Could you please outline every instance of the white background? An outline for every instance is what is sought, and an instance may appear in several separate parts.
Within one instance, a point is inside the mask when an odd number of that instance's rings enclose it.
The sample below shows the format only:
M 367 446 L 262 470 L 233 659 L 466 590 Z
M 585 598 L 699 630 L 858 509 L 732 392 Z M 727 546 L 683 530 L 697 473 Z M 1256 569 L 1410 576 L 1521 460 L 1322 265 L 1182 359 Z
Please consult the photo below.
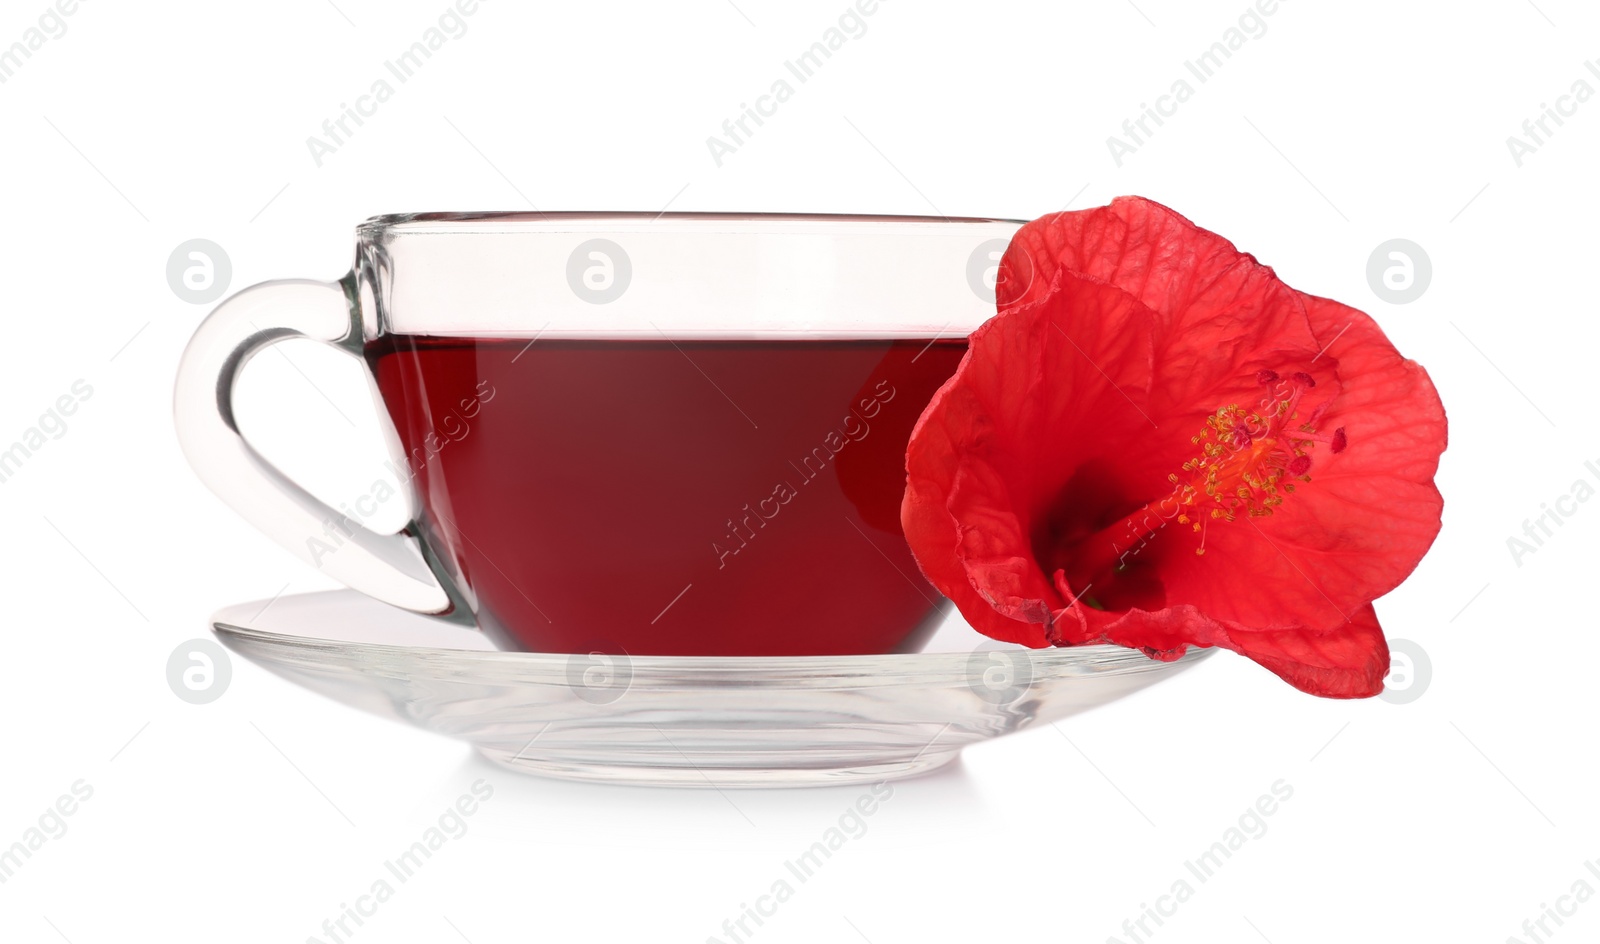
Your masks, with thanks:
M 208 308 L 176 298 L 164 274 L 173 247 L 201 236 L 230 253 L 234 289 L 274 277 L 336 278 L 350 264 L 353 224 L 380 211 L 495 209 L 752 210 L 1032 217 L 1133 192 L 1161 200 L 1255 253 L 1292 285 L 1370 310 L 1402 351 L 1428 366 L 1451 416 L 1444 533 L 1410 581 L 1377 605 L 1391 637 L 1414 640 L 1432 656 L 1431 684 L 1413 703 L 1317 701 L 1231 653 L 1102 711 L 970 749 L 957 769 L 903 785 L 852 841 L 750 941 L 1129 940 L 1122 929 L 1280 777 L 1295 794 L 1151 939 L 1158 941 L 1504 941 L 1570 889 L 1600 850 L 1593 761 L 1597 502 L 1584 503 L 1536 553 L 1514 560 L 1506 541 L 1597 466 L 1594 260 L 1600 101 L 1587 102 L 1518 168 L 1505 140 L 1571 86 L 1600 55 L 1600 13 L 1578 0 L 1316 4 L 1292 0 L 1120 168 L 1105 144 L 1246 10 L 1245 0 L 944 4 L 892 0 L 719 169 L 704 142 L 836 21 L 844 0 L 515 5 L 493 0 L 320 169 L 305 142 L 435 21 L 445 2 L 86 3 L 0 89 L 0 269 L 7 294 L 0 354 L 0 445 L 9 444 L 79 378 L 94 389 L 61 436 L 0 485 L 7 621 L 0 675 L 0 845 L 10 845 L 80 778 L 94 794 L 0 889 L 0 937 L 8 941 L 307 941 L 478 777 L 493 782 L 495 797 L 353 941 L 727 940 L 722 930 L 858 797 L 859 789 L 734 793 L 584 786 L 516 776 L 475 760 L 464 746 L 342 708 L 235 659 L 232 686 L 212 705 L 186 705 L 167 688 L 165 661 L 220 605 L 329 586 L 226 509 L 189 474 L 170 429 L 170 384 L 181 348 Z M 252 364 L 243 419 L 271 455 L 326 496 L 362 494 L 380 457 L 354 366 L 299 347 Z M 1367 284 L 1368 254 L 1395 236 L 1417 241 L 1433 259 L 1433 284 L 1416 303 L 1388 305 Z M 46 3 L 5 0 L 0 45 L 22 38 Z M 1600 904 L 1585 903 L 1552 938 L 1590 941 L 1600 934 Z

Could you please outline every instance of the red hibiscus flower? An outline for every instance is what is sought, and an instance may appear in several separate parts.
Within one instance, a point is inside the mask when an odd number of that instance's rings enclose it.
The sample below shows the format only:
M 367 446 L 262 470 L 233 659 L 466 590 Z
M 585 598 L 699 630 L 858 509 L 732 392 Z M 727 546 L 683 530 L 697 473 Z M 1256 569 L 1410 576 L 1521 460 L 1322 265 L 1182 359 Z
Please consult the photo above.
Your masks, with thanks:
M 1444 410 L 1424 369 L 1401 356 L 1367 314 L 1293 290 L 1251 256 L 1160 204 L 1123 197 L 1107 207 L 1049 215 L 1020 229 L 1001 262 L 998 315 L 974 332 L 958 372 L 936 393 L 910 437 L 902 526 L 923 573 L 985 635 L 1033 647 L 1107 642 L 1139 648 L 1155 659 L 1177 659 L 1189 645 L 1223 647 L 1248 656 L 1303 691 L 1331 697 L 1365 697 L 1381 691 L 1390 656 L 1371 601 L 1394 588 L 1413 570 L 1439 531 L 1442 500 L 1432 480 L 1447 437 Z

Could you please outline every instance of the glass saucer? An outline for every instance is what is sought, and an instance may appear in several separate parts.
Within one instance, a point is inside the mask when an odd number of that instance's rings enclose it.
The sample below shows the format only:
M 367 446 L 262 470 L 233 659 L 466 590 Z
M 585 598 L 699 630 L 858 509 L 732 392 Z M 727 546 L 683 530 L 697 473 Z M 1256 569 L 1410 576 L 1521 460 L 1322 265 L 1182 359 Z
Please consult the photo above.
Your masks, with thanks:
M 963 746 L 1103 705 L 1189 668 L 1212 652 L 1200 648 L 1171 663 L 1155 662 L 1137 651 L 1108 646 L 1032 650 L 993 642 L 968 651 L 856 656 L 722 657 L 566 655 L 497 651 L 475 631 L 396 608 L 344 589 L 226 607 L 211 618 L 216 635 L 234 652 L 283 677 L 343 703 L 467 742 L 490 760 L 519 771 L 576 780 L 679 786 L 778 787 L 876 781 L 919 775 L 952 761 Z

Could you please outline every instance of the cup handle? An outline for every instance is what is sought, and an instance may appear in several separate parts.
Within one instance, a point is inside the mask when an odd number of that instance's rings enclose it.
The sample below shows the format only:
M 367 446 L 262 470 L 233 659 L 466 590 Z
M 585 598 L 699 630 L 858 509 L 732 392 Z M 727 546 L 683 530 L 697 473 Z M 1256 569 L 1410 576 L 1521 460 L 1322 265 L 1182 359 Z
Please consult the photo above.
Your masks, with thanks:
M 473 618 L 438 560 L 421 539 L 415 519 L 394 535 L 374 532 L 313 496 L 265 459 L 240 433 L 233 408 L 234 386 L 246 361 L 272 344 L 292 338 L 313 338 L 359 358 L 362 335 L 356 292 L 344 283 L 281 279 L 252 286 L 225 300 L 203 320 L 181 358 L 174 394 L 175 425 L 180 446 L 200 479 L 245 519 L 311 565 L 352 588 L 399 607 L 474 626 Z M 317 553 L 337 540 L 333 551 Z

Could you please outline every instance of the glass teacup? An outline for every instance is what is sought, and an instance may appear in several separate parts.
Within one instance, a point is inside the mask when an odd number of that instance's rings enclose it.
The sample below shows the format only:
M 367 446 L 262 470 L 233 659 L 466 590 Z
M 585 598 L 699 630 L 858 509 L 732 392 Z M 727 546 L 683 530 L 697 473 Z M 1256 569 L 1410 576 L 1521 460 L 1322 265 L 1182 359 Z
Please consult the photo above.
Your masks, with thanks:
M 924 407 L 961 361 L 967 334 L 993 313 L 993 276 L 1015 221 L 892 217 L 678 214 L 490 213 L 386 216 L 359 227 L 355 269 L 337 282 L 279 281 L 248 288 L 222 303 L 199 328 L 180 366 L 175 399 L 180 442 L 202 480 L 255 525 L 332 577 L 394 605 L 481 627 L 502 649 L 688 655 L 833 655 L 915 651 L 947 612 L 946 601 L 922 577 L 899 527 L 906 443 Z M 398 534 L 380 534 L 311 495 L 267 462 L 239 433 L 231 402 L 241 365 L 270 344 L 293 336 L 320 339 L 363 359 L 370 371 L 411 515 Z

